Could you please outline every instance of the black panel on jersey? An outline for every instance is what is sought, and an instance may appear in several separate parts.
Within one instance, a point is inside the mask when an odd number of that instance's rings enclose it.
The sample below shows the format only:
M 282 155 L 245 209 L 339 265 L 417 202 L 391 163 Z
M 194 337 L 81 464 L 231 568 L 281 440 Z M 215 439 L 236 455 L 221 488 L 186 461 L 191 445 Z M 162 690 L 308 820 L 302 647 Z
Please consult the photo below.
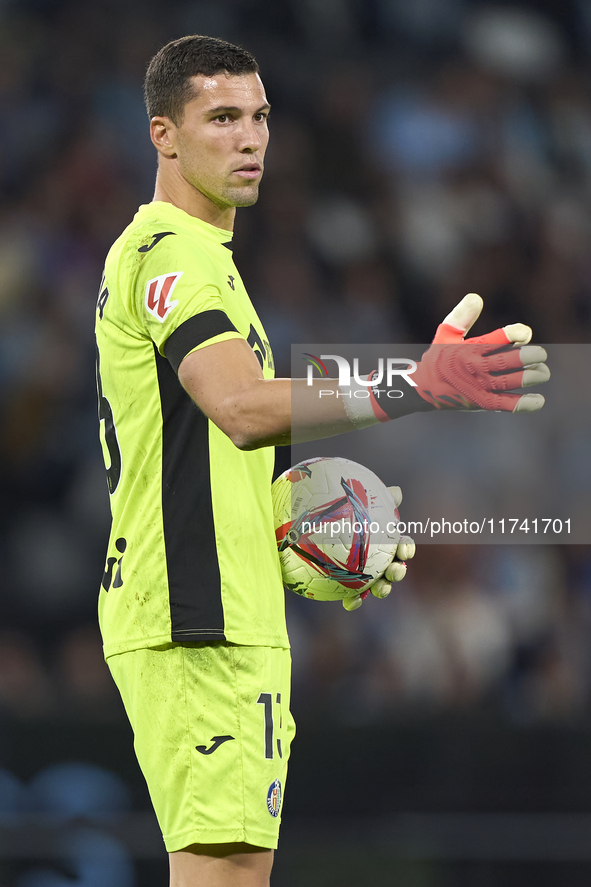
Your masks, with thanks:
M 169 591 L 172 642 L 215 641 L 225 639 L 220 575 L 215 536 L 210 479 L 208 421 L 181 386 L 170 364 L 154 347 L 163 419 L 162 488 L 162 508 Z
M 188 353 L 207 340 L 226 332 L 238 332 L 226 314 L 221 310 L 212 309 L 193 316 L 180 325 L 167 340 L 164 346 L 164 352 L 176 374 L 181 362 Z

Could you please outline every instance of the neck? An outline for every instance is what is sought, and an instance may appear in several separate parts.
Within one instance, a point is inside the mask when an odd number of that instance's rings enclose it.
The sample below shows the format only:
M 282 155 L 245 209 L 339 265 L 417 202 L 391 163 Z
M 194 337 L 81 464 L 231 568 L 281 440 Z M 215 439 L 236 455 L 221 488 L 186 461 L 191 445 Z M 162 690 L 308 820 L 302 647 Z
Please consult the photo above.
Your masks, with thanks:
M 204 194 L 189 184 L 178 172 L 175 176 L 164 175 L 159 168 L 157 175 L 153 200 L 167 202 L 181 209 L 189 214 L 223 230 L 233 231 L 236 207 L 219 207 Z

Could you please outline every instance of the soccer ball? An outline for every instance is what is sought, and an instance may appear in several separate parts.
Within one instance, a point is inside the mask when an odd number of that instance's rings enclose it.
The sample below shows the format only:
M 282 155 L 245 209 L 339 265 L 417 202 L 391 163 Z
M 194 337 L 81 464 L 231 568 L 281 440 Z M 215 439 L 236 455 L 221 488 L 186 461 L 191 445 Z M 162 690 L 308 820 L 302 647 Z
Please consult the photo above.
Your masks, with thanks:
M 395 553 L 400 534 L 397 528 L 399 517 L 395 502 L 387 488 L 373 472 L 358 463 L 342 458 L 319 457 L 301 462 L 284 472 L 273 484 L 272 490 L 276 537 L 284 585 L 298 594 L 316 600 L 341 600 L 358 595 L 384 574 Z

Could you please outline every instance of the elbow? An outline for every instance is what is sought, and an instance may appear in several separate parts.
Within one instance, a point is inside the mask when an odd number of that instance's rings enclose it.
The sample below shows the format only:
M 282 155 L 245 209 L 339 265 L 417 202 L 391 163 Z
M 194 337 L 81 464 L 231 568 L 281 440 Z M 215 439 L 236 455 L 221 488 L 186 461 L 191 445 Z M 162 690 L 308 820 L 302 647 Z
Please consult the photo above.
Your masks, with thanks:
M 211 417 L 220 429 L 231 441 L 237 449 L 246 452 L 265 446 L 268 438 L 268 431 L 265 420 L 261 417 L 260 413 L 254 412 L 250 407 L 249 403 L 234 396 L 219 405 L 218 417 Z
M 240 450 L 244 452 L 252 451 L 261 448 L 275 446 L 288 446 L 291 442 L 291 435 L 289 432 L 285 433 L 279 433 L 267 432 L 264 434 L 260 432 L 256 433 L 243 432 L 239 434 L 228 435 L 236 447 Z
M 231 441 L 237 449 L 247 452 L 268 446 L 276 445 L 285 435 L 278 429 L 276 420 L 267 413 L 259 409 L 253 409 L 249 403 L 244 403 L 234 398 L 221 404 L 218 413 L 219 421 L 215 423 Z
M 244 452 L 248 452 L 259 448 L 265 445 L 265 441 L 261 439 L 260 435 L 255 434 L 254 430 L 242 429 L 236 429 L 231 432 L 227 431 L 226 433 L 234 445 L 240 450 Z

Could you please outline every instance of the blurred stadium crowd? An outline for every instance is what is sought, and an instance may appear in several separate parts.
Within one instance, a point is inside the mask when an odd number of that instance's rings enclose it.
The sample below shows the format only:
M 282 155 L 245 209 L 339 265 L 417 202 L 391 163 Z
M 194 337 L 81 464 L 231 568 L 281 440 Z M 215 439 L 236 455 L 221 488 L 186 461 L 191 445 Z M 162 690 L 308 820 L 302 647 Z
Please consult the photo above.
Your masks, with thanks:
M 257 54 L 273 109 L 267 169 L 258 206 L 239 212 L 235 239 L 237 264 L 273 344 L 279 374 L 289 375 L 291 342 L 427 342 L 446 312 L 469 290 L 483 294 L 486 315 L 477 332 L 518 320 L 529 322 L 539 342 L 587 343 L 591 332 L 591 2 L 585 0 L 496 6 L 467 0 L 185 0 L 94 0 L 0 0 L 0 105 L 5 123 L 0 148 L 0 621 L 0 707 L 8 717 L 33 718 L 62 712 L 88 719 L 120 717 L 119 705 L 101 657 L 94 613 L 108 530 L 107 495 L 98 440 L 93 368 L 93 317 L 105 253 L 141 203 L 151 200 L 155 166 L 140 89 L 146 62 L 162 43 L 186 33 L 209 33 L 242 43 Z M 383 604 L 371 599 L 356 613 L 290 596 L 288 604 L 295 668 L 294 705 L 301 718 L 323 716 L 353 724 L 470 708 L 492 710 L 517 722 L 588 717 L 591 700 L 591 555 L 585 546 L 427 546 L 419 551 L 405 582 Z

